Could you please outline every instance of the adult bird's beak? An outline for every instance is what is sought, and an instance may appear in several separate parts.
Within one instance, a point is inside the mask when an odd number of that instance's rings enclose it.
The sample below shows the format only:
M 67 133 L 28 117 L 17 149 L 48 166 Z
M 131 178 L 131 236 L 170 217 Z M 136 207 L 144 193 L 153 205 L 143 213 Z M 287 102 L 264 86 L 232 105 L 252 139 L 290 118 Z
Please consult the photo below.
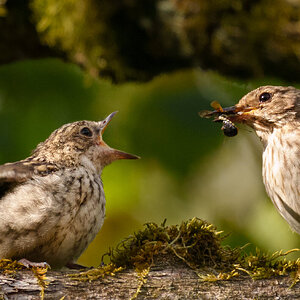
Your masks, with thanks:
M 207 110 L 199 112 L 200 117 L 207 118 L 209 118 L 214 117 L 214 121 L 218 122 L 221 121 L 219 117 L 222 115 L 222 116 L 226 116 L 229 120 L 238 122 L 243 120 L 247 114 L 257 108 L 251 107 L 247 107 L 239 106 L 239 104 L 232 106 L 223 108 L 218 104 L 217 108 L 213 102 L 212 106 L 217 109 L 211 111 L 207 111 Z
M 235 115 L 237 111 L 237 107 L 235 106 L 228 107 L 226 108 L 222 108 L 220 105 L 218 108 L 212 111 L 204 110 L 199 112 L 200 117 L 207 118 L 213 117 L 217 118 L 221 115 L 227 115 L 227 116 L 231 115 Z
M 225 108 L 223 108 L 222 116 L 223 115 L 224 115 L 230 120 L 234 122 L 240 122 L 242 123 L 252 119 L 253 113 L 254 111 L 258 109 L 258 107 L 253 107 L 241 105 L 238 103 L 237 105 Z
M 100 144 L 106 148 L 106 154 L 108 161 L 108 163 L 111 163 L 113 161 L 121 159 L 139 159 L 140 157 L 135 155 L 124 152 L 110 147 L 102 140 L 102 136 L 107 126 L 110 122 L 114 116 L 118 111 L 115 111 L 108 116 L 102 121 L 100 121 L 101 125 L 101 136 L 99 136 L 99 144 Z

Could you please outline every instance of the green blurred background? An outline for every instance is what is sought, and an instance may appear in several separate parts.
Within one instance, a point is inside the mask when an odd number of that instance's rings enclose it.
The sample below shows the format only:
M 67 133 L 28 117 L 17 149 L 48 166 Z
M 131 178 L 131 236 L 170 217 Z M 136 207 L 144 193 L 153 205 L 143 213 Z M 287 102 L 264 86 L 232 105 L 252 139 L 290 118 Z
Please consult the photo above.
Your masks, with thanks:
M 103 13 L 95 16 L 90 8 L 83 11 L 96 23 L 92 29 L 80 18 L 87 17 L 74 13 L 83 10 L 76 1 L 44 1 L 45 7 L 38 1 L 0 2 L 0 25 L 6 25 L 14 19 L 13 14 L 21 8 L 25 22 L 35 34 L 35 40 L 19 34 L 17 23 L 14 44 L 7 38 L 0 46 L 0 136 L 0 163 L 19 160 L 27 156 L 37 144 L 47 138 L 52 131 L 65 123 L 83 119 L 100 120 L 115 110 L 120 111 L 106 130 L 104 139 L 110 146 L 142 156 L 140 161 L 117 161 L 104 170 L 103 179 L 107 202 L 106 220 L 99 234 L 81 257 L 79 263 L 87 265 L 99 265 L 102 254 L 123 238 L 141 228 L 144 223 L 153 221 L 160 223 L 167 218 L 167 224 L 175 224 L 193 217 L 205 219 L 231 235 L 223 242 L 232 246 L 241 246 L 250 242 L 247 252 L 256 247 L 269 251 L 299 247 L 299 238 L 279 215 L 265 193 L 261 173 L 261 160 L 262 146 L 250 128 L 240 126 L 238 135 L 233 138 L 224 137 L 220 129 L 220 125 L 199 117 L 198 111 L 210 108 L 210 101 L 217 100 L 224 106 L 233 105 L 247 92 L 261 85 L 268 84 L 297 85 L 297 80 L 293 81 L 284 72 L 273 74 L 268 67 L 284 62 L 295 56 L 298 37 L 288 42 L 287 47 L 294 50 L 294 55 L 281 56 L 272 64 L 262 58 L 261 52 L 250 51 L 258 60 L 249 59 L 248 54 L 233 47 L 231 61 L 226 54 L 215 57 L 211 51 L 206 64 L 202 63 L 206 45 L 197 46 L 178 57 L 168 54 L 166 47 L 162 47 L 163 56 L 151 58 L 158 64 L 151 69 L 151 61 L 140 68 L 131 63 L 135 58 L 135 52 L 127 51 L 123 57 L 117 33 L 111 42 L 103 42 L 106 33 L 117 32 L 123 27 L 117 22 L 103 23 L 109 18 Z M 196 1 L 188 0 L 177 6 L 182 10 L 192 3 L 200 5 L 200 11 L 194 10 L 194 23 L 177 10 L 176 18 L 168 18 L 170 22 L 179 17 L 200 35 L 208 28 L 203 25 L 203 10 L 216 17 L 222 13 L 224 31 L 233 20 L 235 28 L 246 31 L 247 25 L 236 24 L 237 19 L 232 18 L 232 8 L 237 14 L 248 15 L 250 21 L 261 15 L 272 19 L 276 13 L 264 15 L 261 10 L 248 8 L 250 2 L 233 1 L 235 6 L 225 1 L 222 8 L 212 1 L 204 1 L 204 8 Z M 257 45 L 253 40 L 270 40 L 268 33 L 273 31 L 271 23 L 269 27 L 257 25 L 257 32 L 252 28 L 251 45 Z M 145 16 L 137 2 L 119 1 L 119 9 L 127 12 L 129 5 L 134 17 Z M 22 36 L 34 49 L 28 52 L 20 46 L 19 52 L 14 56 L 15 44 Z M 138 58 L 143 66 L 143 61 L 158 51 L 145 42 L 144 47 L 148 56 Z M 180 37 L 180 47 L 191 48 L 193 44 Z M 133 35 L 128 37 L 128 43 L 139 44 L 139 40 Z M 179 1 L 153 1 L 160 4 L 179 4 Z M 257 1 L 256 5 L 268 7 L 270 1 Z M 286 19 L 292 22 L 296 15 L 288 16 L 289 10 L 285 10 Z M 85 39 L 75 38 L 77 31 L 84 32 Z M 279 8 L 291 1 L 275 1 Z M 239 64 L 234 55 L 244 58 L 244 64 Z M 246 72 L 246 63 L 257 72 Z M 131 24 L 125 31 L 130 33 L 135 27 Z M 69 30 L 65 31 L 63 26 L 58 26 L 62 20 Z M 93 61 L 97 55 L 101 57 L 101 63 Z M 287 23 L 282 22 L 280 29 L 287 29 Z M 167 34 L 160 36 L 165 45 Z M 168 62 L 159 69 L 159 61 Z M 98 41 L 92 40 L 96 31 L 98 35 Z M 153 41 L 159 49 L 160 39 Z M 113 14 L 106 6 L 105 12 Z M 112 54 L 107 50 L 112 44 Z M 229 71 L 232 63 L 234 71 Z M 220 56 L 224 58 L 219 65 Z M 134 3 L 139 9 L 134 10 Z M 89 5 L 95 4 L 90 0 Z

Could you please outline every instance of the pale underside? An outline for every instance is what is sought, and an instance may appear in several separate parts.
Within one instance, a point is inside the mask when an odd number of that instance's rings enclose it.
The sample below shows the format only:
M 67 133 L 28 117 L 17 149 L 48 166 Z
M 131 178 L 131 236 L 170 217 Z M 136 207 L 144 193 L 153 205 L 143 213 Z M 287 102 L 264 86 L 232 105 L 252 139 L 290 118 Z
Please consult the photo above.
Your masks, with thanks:
M 13 258 L 25 258 L 36 262 L 45 261 L 53 267 L 60 267 L 76 260 L 94 238 L 103 224 L 105 213 L 105 198 L 100 176 L 92 166 L 84 161 L 82 165 L 75 167 L 65 168 L 57 170 L 51 165 L 48 170 L 46 164 L 34 164 L 25 161 L 0 166 L 0 257 Z
M 295 231 L 300 234 L 300 217 L 299 213 L 300 209 L 300 131 L 299 127 L 293 128 L 287 126 L 278 129 L 274 129 L 273 133 L 268 136 L 267 143 L 263 155 L 263 177 L 267 192 L 280 213 Z

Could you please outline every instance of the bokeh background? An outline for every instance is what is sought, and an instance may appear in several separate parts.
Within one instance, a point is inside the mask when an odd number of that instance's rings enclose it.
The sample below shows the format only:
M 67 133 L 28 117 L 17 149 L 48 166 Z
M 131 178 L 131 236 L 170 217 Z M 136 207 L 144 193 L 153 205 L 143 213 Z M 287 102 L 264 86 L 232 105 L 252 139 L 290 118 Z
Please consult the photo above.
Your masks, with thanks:
M 120 0 L 116 1 L 32 0 L 0 0 L 0 163 L 19 160 L 27 156 L 37 144 L 47 138 L 52 131 L 65 123 L 83 119 L 99 120 L 116 110 L 120 111 L 106 130 L 104 139 L 110 146 L 142 156 L 140 161 L 118 161 L 107 167 L 102 174 L 107 201 L 106 220 L 101 231 L 79 260 L 81 264 L 98 265 L 103 254 L 122 239 L 141 228 L 144 223 L 153 221 L 159 223 L 167 219 L 167 224 L 176 224 L 193 217 L 199 217 L 212 223 L 229 235 L 224 243 L 233 247 L 251 243 L 245 250 L 250 251 L 257 247 L 267 251 L 286 250 L 300 246 L 299 238 L 279 215 L 265 193 L 261 175 L 261 160 L 262 146 L 251 129 L 239 126 L 239 134 L 233 138 L 224 137 L 220 129 L 220 125 L 199 117 L 198 111 L 210 108 L 210 101 L 217 100 L 224 106 L 233 105 L 248 91 L 265 84 L 300 86 L 300 3 L 292 0 L 231 1 L 191 0 Z

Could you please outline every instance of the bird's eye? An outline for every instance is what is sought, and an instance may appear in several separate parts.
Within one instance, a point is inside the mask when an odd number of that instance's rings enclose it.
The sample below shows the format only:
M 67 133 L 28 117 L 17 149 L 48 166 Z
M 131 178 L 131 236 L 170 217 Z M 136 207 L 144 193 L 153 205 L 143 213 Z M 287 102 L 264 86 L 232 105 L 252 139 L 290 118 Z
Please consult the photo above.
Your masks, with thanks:
M 91 137 L 93 134 L 91 130 L 87 127 L 83 127 L 80 131 L 80 135 L 81 134 L 85 136 Z
M 262 93 L 259 97 L 259 101 L 261 102 L 265 102 L 269 100 L 270 98 L 271 100 L 271 94 L 267 92 Z

